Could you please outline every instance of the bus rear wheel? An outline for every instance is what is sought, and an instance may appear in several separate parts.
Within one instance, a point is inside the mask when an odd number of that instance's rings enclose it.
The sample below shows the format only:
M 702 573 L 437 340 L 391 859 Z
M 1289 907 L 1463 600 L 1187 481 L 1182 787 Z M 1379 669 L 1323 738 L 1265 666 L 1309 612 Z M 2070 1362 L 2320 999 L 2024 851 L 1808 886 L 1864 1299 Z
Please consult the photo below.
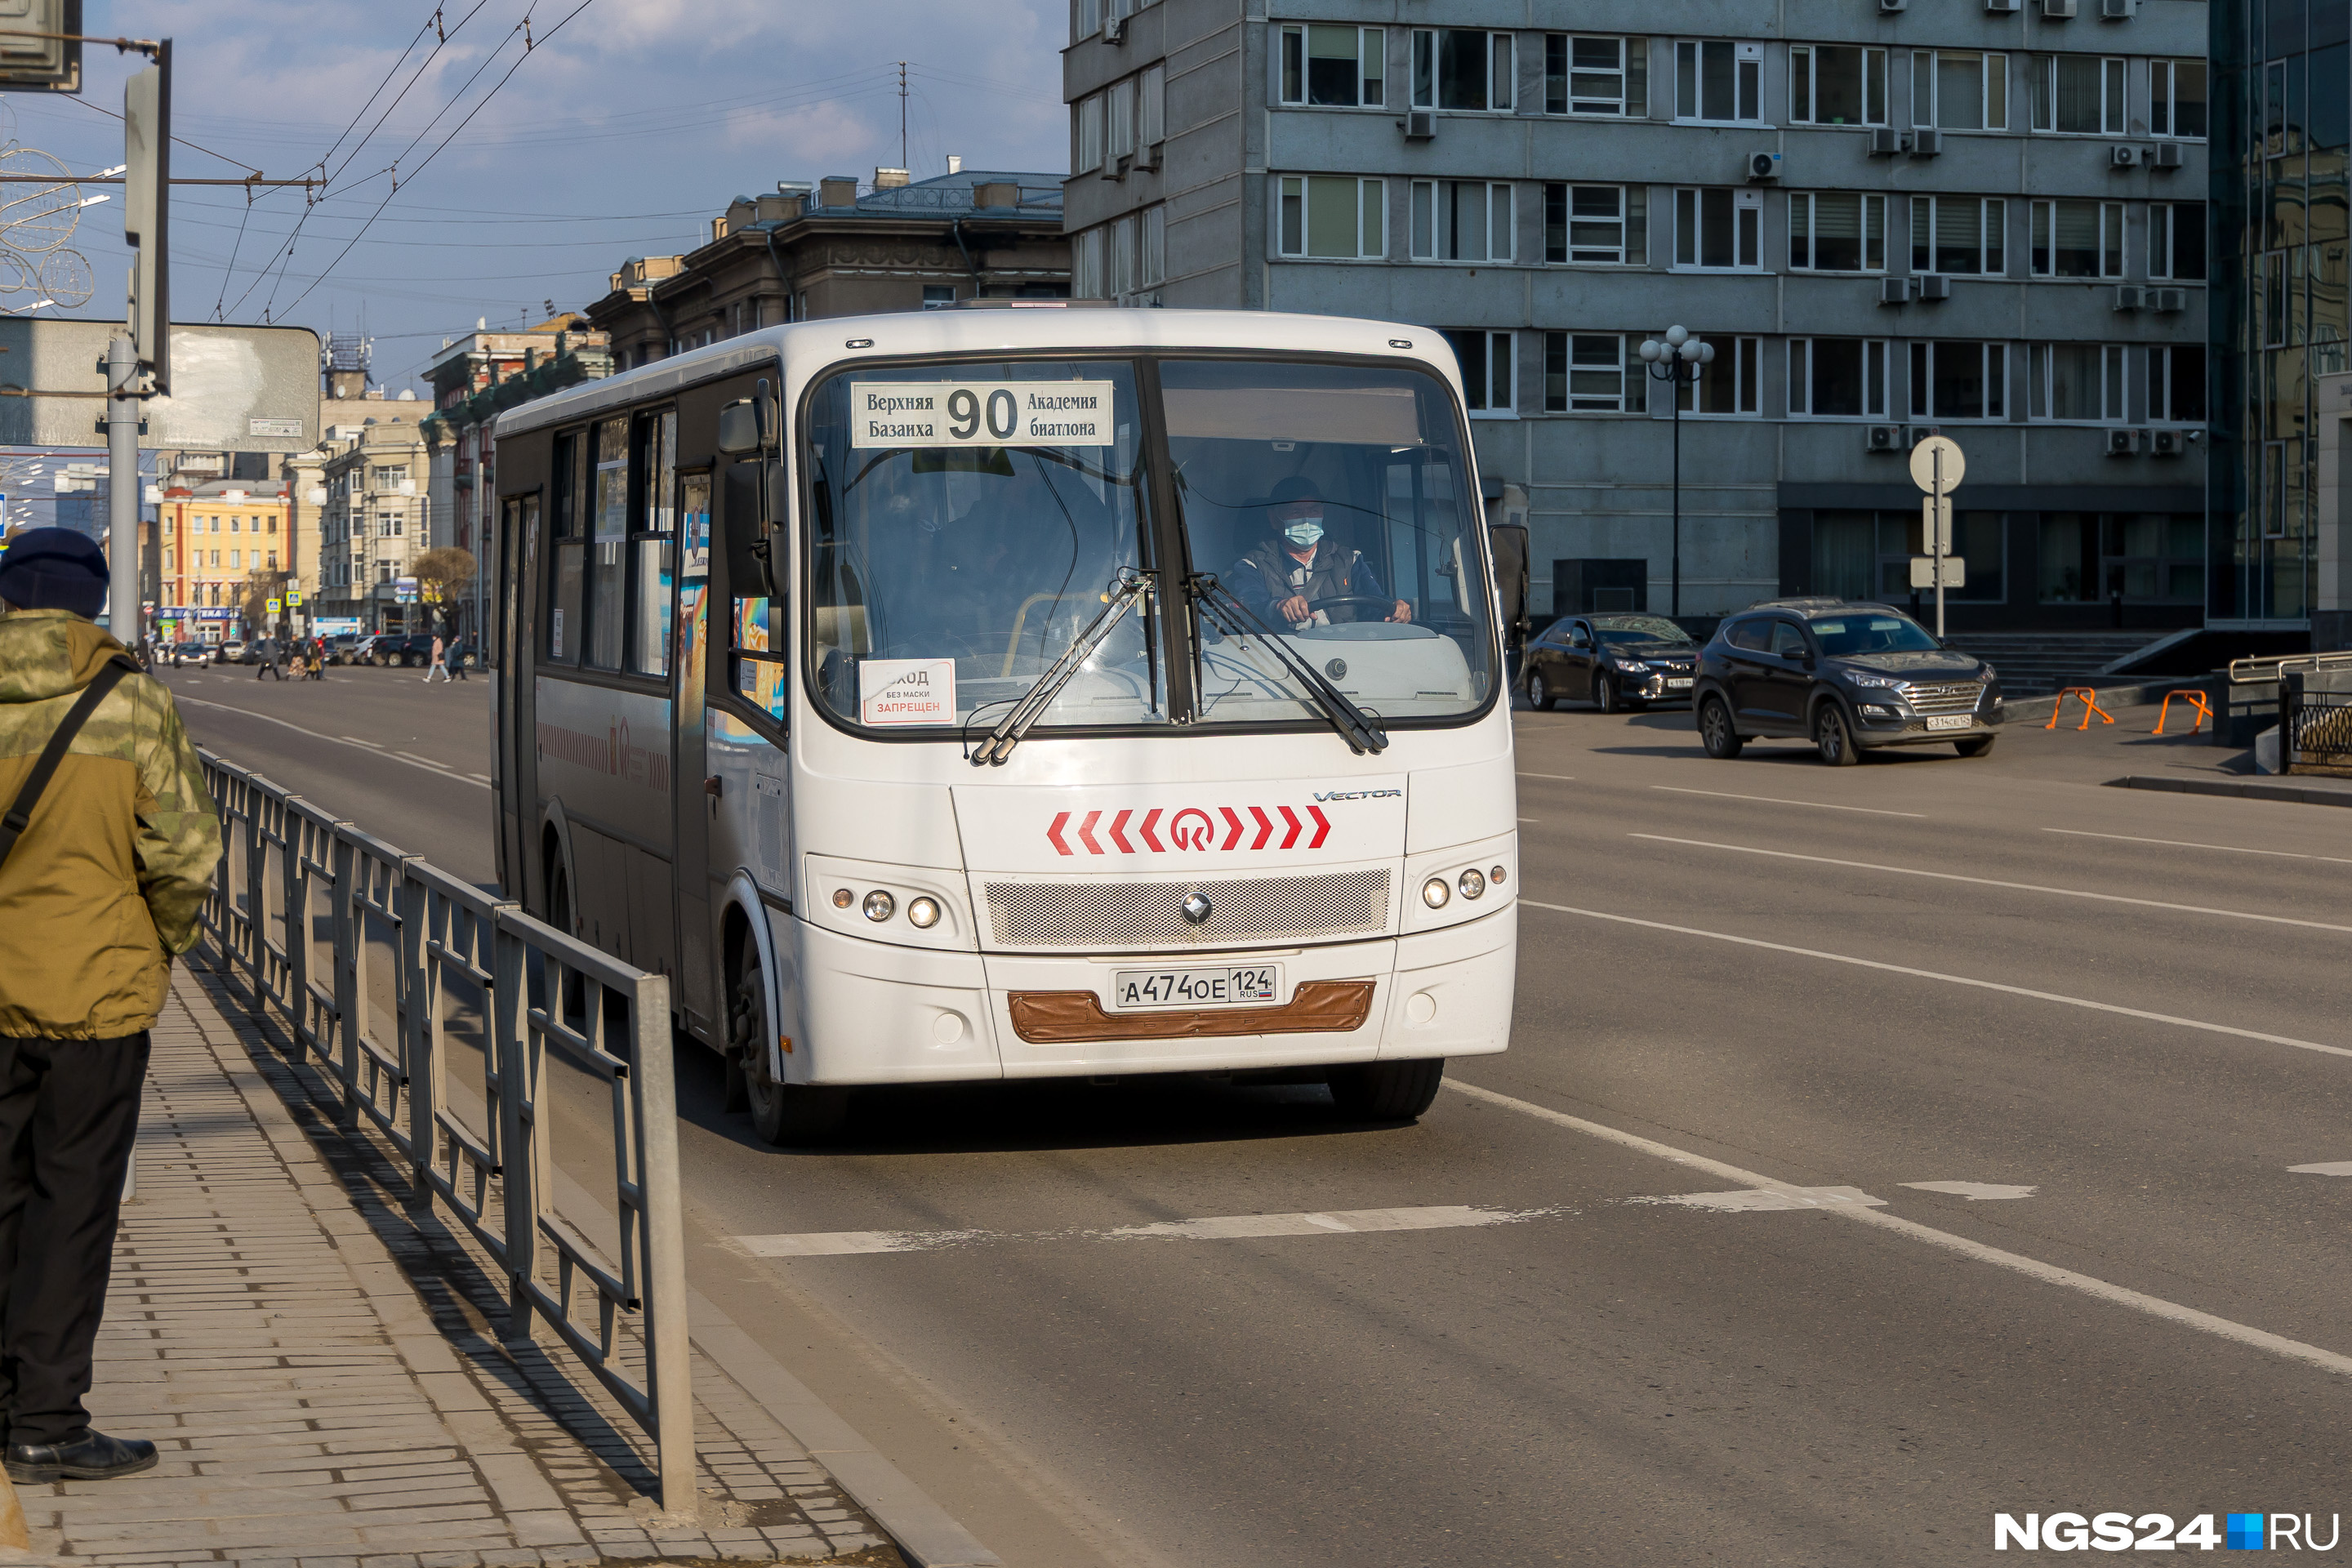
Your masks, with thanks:
M 1326 1077 L 1335 1105 L 1341 1115 L 1355 1121 L 1400 1121 L 1418 1118 L 1433 1103 L 1446 1066 L 1443 1058 L 1431 1059 L 1370 1063 L 1331 1068 Z
M 769 1067 L 769 1043 L 774 1036 L 767 1016 L 766 987 L 756 944 L 746 935 L 730 1004 L 730 1054 L 742 1081 L 743 1095 L 756 1131 L 763 1141 L 777 1147 L 820 1143 L 837 1134 L 845 1121 L 850 1096 L 845 1087 L 781 1084 L 772 1077 Z

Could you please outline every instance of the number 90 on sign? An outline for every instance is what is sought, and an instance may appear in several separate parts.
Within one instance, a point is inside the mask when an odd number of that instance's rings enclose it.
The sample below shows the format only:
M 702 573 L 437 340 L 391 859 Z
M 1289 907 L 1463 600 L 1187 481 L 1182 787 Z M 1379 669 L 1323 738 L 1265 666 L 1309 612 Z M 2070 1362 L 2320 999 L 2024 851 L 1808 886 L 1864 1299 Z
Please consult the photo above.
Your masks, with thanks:
M 855 448 L 1053 446 L 1100 447 L 1114 444 L 1114 383 L 1084 381 L 976 382 L 933 381 L 911 383 L 856 382 L 851 384 L 851 446 Z

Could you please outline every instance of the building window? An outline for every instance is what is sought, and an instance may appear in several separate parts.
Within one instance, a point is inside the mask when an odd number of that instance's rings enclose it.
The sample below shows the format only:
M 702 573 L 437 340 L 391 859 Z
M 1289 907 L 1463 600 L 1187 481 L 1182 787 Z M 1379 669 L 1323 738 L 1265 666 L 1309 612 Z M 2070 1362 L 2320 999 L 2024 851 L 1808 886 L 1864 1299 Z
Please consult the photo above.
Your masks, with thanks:
M 1513 335 L 1510 331 L 1446 331 L 1442 332 L 1458 357 L 1468 410 L 1472 412 L 1507 416 L 1515 410 Z
M 1675 268 L 1679 270 L 1760 270 L 1761 192 L 1718 187 L 1676 190 Z
M 1098 93 L 1083 98 L 1073 109 L 1073 174 L 1084 174 L 1099 169 L 1102 163 L 1104 145 L 1104 97 Z
M 1790 120 L 1818 125 L 1885 125 L 1889 123 L 1886 52 L 1884 48 L 1799 44 L 1790 49 Z
M 2030 64 L 2032 89 L 2032 127 L 2035 132 L 2119 136 L 2126 132 L 2125 61 L 2121 58 L 2083 55 L 2034 56 Z
M 1166 209 L 1164 205 L 1155 205 L 1144 210 L 1139 216 L 1141 232 L 1138 287 L 1141 289 L 1157 289 L 1166 280 Z
M 1076 43 L 1092 37 L 1100 30 L 1103 19 L 1103 0 L 1072 0 L 1072 41 Z
M 2028 416 L 2035 420 L 2120 423 L 2125 419 L 2125 347 L 2087 343 L 2036 343 L 2028 349 Z M 2199 387 L 2201 395 L 2201 348 Z
M 267 557 L 266 569 L 273 572 L 278 569 L 278 559 L 276 552 L 268 552 Z
M 2035 277 L 2078 279 L 2122 278 L 2124 204 L 2089 200 L 2037 200 L 2032 206 L 2031 270 Z
M 1137 218 L 1135 215 L 1127 215 L 1114 220 L 1110 226 L 1108 288 L 1114 297 L 1133 293 L 1137 287 Z
M 1763 49 L 1760 44 L 1710 40 L 1683 40 L 1675 44 L 1676 75 L 1675 119 L 1686 122 L 1760 123 Z
M 388 561 L 378 563 L 377 584 L 390 584 L 393 580 L 392 563 Z
M 1138 106 L 1138 141 L 1145 147 L 1156 146 L 1165 139 L 1166 68 L 1164 64 L 1155 64 L 1141 73 Z
M 923 285 L 922 289 L 922 308 L 928 310 L 952 307 L 956 301 L 956 290 L 954 285 Z
M 229 515 L 228 520 L 228 531 L 234 534 L 241 531 L 240 523 L 241 520 L 236 515 Z
M 1679 383 L 1676 394 L 1682 413 L 1697 416 L 1753 416 L 1760 413 L 1760 339 L 1750 337 L 1721 337 L 1698 334 L 1717 349 L 1715 360 L 1702 367 L 1696 383 Z
M 2005 130 L 2007 126 L 2007 55 L 1995 53 L 1916 50 L 1912 55 L 1912 121 L 1915 125 L 1956 130 Z
M 1911 269 L 1915 273 L 1978 274 L 1998 276 L 2005 272 L 2005 201 L 2001 198 L 1915 196 L 1910 200 Z
M 1629 353 L 1629 341 L 1623 334 L 1590 334 L 1553 331 L 1545 333 L 1545 377 L 1544 407 L 1547 412 L 1629 412 L 1633 407 L 1632 389 L 1639 386 L 1640 370 Z
M 1591 114 L 1641 119 L 1648 113 L 1646 84 L 1648 39 L 1641 37 L 1594 37 L 1555 33 L 1546 35 L 1546 112 L 1551 114 Z
M 1380 179 L 1315 175 L 1286 175 L 1280 178 L 1279 248 L 1282 256 L 1339 258 L 1376 258 L 1385 254 L 1385 182 Z
M 1412 107 L 1460 111 L 1508 111 L 1515 106 L 1514 38 L 1512 33 L 1459 28 L 1414 28 L 1412 35 Z
M 2127 602 L 2201 603 L 2204 595 L 2204 519 L 2200 513 L 2130 513 L 2044 512 L 2039 516 L 2039 599 L 2044 603 L 2105 603 L 2118 598 Z
M 1412 256 L 1417 259 L 1482 262 L 1511 260 L 1513 254 L 1513 188 L 1509 184 L 1477 181 L 1414 181 L 1412 195 Z
M 232 570 L 241 570 L 243 565 L 241 558 L 241 551 L 232 549 L 229 552 L 229 565 Z
M 2204 207 L 2203 203 L 2161 203 L 2150 205 L 2149 275 L 2152 279 L 2182 281 L 2203 281 L 2208 277 Z
M 1384 103 L 1386 29 L 1319 24 L 1292 24 L 1280 26 L 1281 100 L 1285 105 L 1327 107 L 1380 107 Z
M 1886 410 L 1886 344 L 1884 341 L 1844 339 L 1794 339 L 1790 342 L 1789 411 L 1796 416 L 1885 418 Z
M 1123 157 L 1131 157 L 1136 150 L 1137 88 L 1136 79 L 1129 78 L 1114 83 L 1107 90 L 1105 96 L 1107 156 L 1112 163 Z
M 2207 61 L 2198 58 L 2152 60 L 2150 66 L 2149 130 L 2154 136 L 2202 141 L 2207 136 Z
M 404 519 L 398 513 L 385 512 L 379 515 L 378 522 L 379 528 L 378 536 L 382 538 L 402 537 L 404 530 Z
M 1585 185 L 1549 183 L 1544 187 L 1545 260 L 1555 263 L 1562 262 L 1641 265 L 1646 262 L 1646 186 Z
M 1102 225 L 1072 236 L 1073 293 L 1076 298 L 1099 300 L 1107 297 L 1105 258 L 1107 230 Z
M 371 471 L 372 488 L 380 492 L 397 492 L 410 478 L 406 465 L 384 465 L 373 467 Z
M 2202 425 L 2207 417 L 2206 374 L 2206 349 L 2202 344 L 2150 348 L 2149 356 L 2148 416 L 2151 423 Z
M 1795 193 L 1789 195 L 1791 269 L 1875 273 L 1885 269 L 1885 198 L 1882 195 L 1836 192 Z
M 1999 419 L 2006 417 L 2006 344 L 1937 341 L 1910 344 L 1909 411 L 1914 419 Z
M 1921 513 L 1914 510 L 1904 511 L 1819 510 L 1813 513 L 1811 592 L 1835 597 L 1899 603 L 1909 594 L 1910 558 L 1926 552 Z M 2000 602 L 2004 599 L 2005 553 L 2001 512 L 1969 511 L 1955 514 L 1952 553 L 1966 562 L 1966 588 L 1948 592 L 1949 597 L 1965 602 Z

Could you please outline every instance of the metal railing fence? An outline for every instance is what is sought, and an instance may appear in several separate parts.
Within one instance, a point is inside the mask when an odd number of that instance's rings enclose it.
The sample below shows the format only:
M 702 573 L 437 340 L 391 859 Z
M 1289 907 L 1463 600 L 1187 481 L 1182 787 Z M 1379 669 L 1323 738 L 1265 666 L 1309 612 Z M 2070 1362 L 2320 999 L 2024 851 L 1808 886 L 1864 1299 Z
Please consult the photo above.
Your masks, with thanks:
M 542 1322 L 572 1350 L 652 1439 L 662 1509 L 684 1516 L 695 1510 L 692 1411 L 668 980 L 617 961 L 223 758 L 199 752 L 224 826 L 226 849 L 203 915 L 226 973 L 241 979 L 256 1021 L 274 1008 L 295 1054 L 331 1087 L 346 1131 L 368 1124 L 408 1165 L 412 1207 L 440 1206 L 488 1251 L 506 1275 L 509 1342 L 525 1342 Z M 611 1179 L 597 1194 L 618 1226 L 608 1250 L 555 1208 L 553 1068 L 580 1075 L 611 1119 Z M 459 1104 L 459 1086 L 481 1108 L 470 1120 Z
M 2352 769 L 2352 692 L 2315 689 L 2304 676 L 2291 672 L 2282 679 L 2280 689 L 2280 772 L 2292 773 L 2297 768 Z

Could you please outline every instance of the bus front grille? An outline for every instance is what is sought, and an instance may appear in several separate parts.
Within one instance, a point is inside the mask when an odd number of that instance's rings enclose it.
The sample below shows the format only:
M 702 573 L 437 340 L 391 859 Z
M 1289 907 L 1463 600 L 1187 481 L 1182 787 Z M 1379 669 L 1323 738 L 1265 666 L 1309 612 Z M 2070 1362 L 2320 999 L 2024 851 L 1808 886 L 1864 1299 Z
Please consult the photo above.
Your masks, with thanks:
M 1155 883 L 990 882 L 984 885 L 995 943 L 1006 947 L 1168 949 L 1279 940 L 1285 942 L 1376 935 L 1388 924 L 1390 873 L 1381 868 L 1348 871 L 1242 879 Z M 1197 926 L 1185 918 L 1181 904 L 1194 890 L 1208 897 L 1211 913 Z

